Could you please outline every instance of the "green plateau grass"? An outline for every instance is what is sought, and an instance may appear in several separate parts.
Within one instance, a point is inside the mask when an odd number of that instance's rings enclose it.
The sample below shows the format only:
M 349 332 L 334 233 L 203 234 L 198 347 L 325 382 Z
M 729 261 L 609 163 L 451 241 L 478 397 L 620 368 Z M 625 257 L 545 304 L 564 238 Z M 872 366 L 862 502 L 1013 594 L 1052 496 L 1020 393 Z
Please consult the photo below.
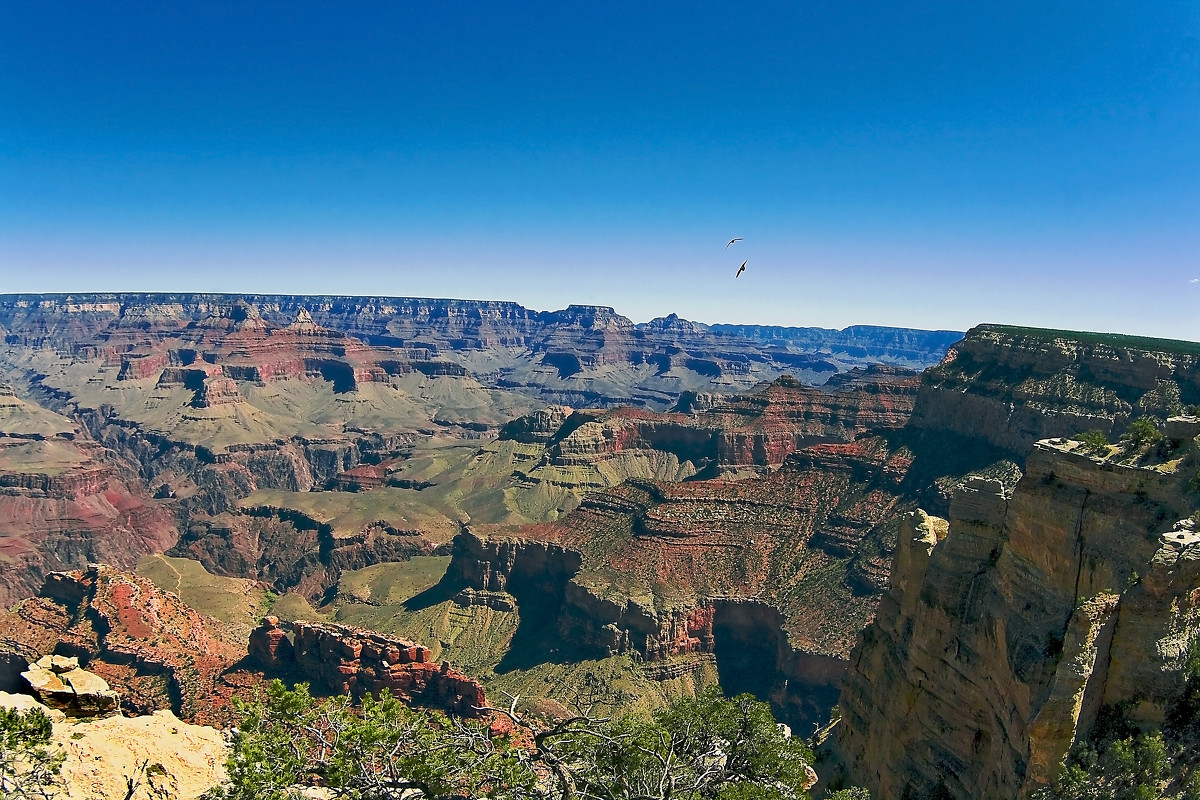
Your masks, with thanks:
M 91 461 L 90 457 L 81 451 L 71 442 L 59 439 L 37 441 L 15 440 L 5 441 L 0 439 L 0 471 L 44 474 L 52 476 L 62 474 Z
M 160 555 L 149 555 L 137 562 L 136 574 L 149 580 L 162 590 L 176 593 L 184 604 L 224 622 L 253 626 L 270 610 L 274 596 L 255 581 L 212 575 L 197 561 Z
M 450 562 L 450 556 L 418 556 L 404 562 L 389 562 L 373 565 L 362 569 L 343 572 L 338 587 L 338 597 L 352 598 L 360 603 L 384 606 L 401 605 L 408 599 L 437 584 L 445 572 Z
M 276 598 L 270 607 L 269 613 L 278 616 L 281 620 L 290 621 L 304 620 L 311 621 L 326 621 L 326 615 L 312 607 L 303 596 L 290 592 Z
M 239 507 L 244 510 L 262 507 L 294 510 L 320 524 L 330 526 L 335 537 L 354 535 L 380 519 L 401 530 L 420 530 L 427 538 L 438 543 L 450 540 L 459 530 L 458 522 L 450 518 L 418 491 L 384 486 L 370 492 L 293 492 L 272 489 L 256 491 L 239 502 Z
M 0 395 L 0 433 L 12 436 L 39 436 L 49 438 L 65 434 L 70 434 L 76 432 L 76 427 L 72 420 L 34 403 L 28 402 L 19 397 L 8 395 Z
M 403 529 L 418 529 L 435 542 L 448 541 L 459 529 L 459 523 L 516 526 L 555 519 L 578 505 L 581 492 L 521 478 L 519 467 L 542 453 L 540 446 L 496 441 L 483 446 L 433 441 L 419 444 L 410 456 L 394 467 L 389 479 L 434 483 L 420 490 L 387 486 L 362 492 L 290 492 L 282 490 L 257 490 L 239 503 L 242 510 L 265 506 L 296 511 L 320 524 L 330 525 L 336 535 L 355 534 L 378 519 Z
M 464 608 L 447 599 L 424 607 L 408 601 L 438 584 L 449 562 L 449 557 L 418 557 L 406 562 L 380 564 L 342 574 L 334 601 L 322 610 L 334 621 L 412 640 L 429 647 L 434 660 L 449 660 L 455 667 L 481 681 L 492 703 L 507 705 L 511 696 L 522 697 L 519 707 L 530 712 L 561 713 L 574 703 L 594 697 L 602 702 L 600 707 L 649 710 L 717 682 L 715 664 L 699 660 L 693 673 L 661 682 L 647 678 L 641 667 L 626 655 L 599 659 L 579 659 L 558 651 L 559 639 L 551 630 L 538 635 L 532 645 L 545 656 L 528 667 L 499 670 L 510 650 L 521 619 L 520 610 L 509 612 L 478 606 Z

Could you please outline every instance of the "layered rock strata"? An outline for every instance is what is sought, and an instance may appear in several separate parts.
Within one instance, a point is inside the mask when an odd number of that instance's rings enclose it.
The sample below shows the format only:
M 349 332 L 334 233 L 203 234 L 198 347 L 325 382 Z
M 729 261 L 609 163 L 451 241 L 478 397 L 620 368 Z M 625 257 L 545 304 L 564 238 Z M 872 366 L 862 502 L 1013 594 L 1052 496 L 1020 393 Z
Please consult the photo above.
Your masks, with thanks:
M 520 471 L 528 480 L 594 489 L 612 485 L 604 462 L 641 459 L 656 477 L 677 479 L 741 468 L 766 469 L 779 467 L 792 453 L 818 443 L 849 442 L 867 433 L 901 429 L 907 422 L 917 395 L 918 377 L 904 369 L 876 366 L 845 373 L 822 388 L 804 386 L 789 376 L 783 376 L 760 390 L 728 399 L 694 414 L 654 412 L 631 408 L 573 411 L 555 406 L 513 421 L 500 430 L 500 439 L 543 444 L 546 452 L 538 463 Z
M 379 693 L 385 689 L 405 702 L 429 706 L 466 718 L 482 718 L 487 701 L 481 684 L 452 668 L 448 662 L 434 663 L 427 648 L 413 642 L 343 625 L 296 622 L 291 625 L 292 639 L 288 639 L 277 618 L 268 616 L 250 635 L 249 656 L 270 672 L 295 671 L 304 679 L 314 681 L 328 690 L 340 694 Z
M 1200 401 L 1200 344 L 1111 334 L 1094 334 L 981 324 L 948 350 L 945 360 L 924 374 L 920 396 L 913 414 L 913 426 L 948 431 L 965 438 L 982 438 L 1023 458 L 1036 440 L 1098 429 L 1109 435 L 1121 432 L 1130 418 L 1148 416 L 1163 420 Z
M 0 440 L 0 609 L 36 592 L 46 575 L 55 571 L 83 567 L 90 562 L 100 561 L 131 569 L 141 556 L 171 547 L 179 537 L 175 516 L 146 493 L 130 470 L 119 468 L 111 453 L 85 440 L 58 438 L 44 441 Z
M 1166 699 L 1178 690 L 1188 645 L 1200 632 L 1200 541 L 1188 516 L 1196 507 L 1185 486 L 1198 464 L 1195 443 L 1187 443 L 1187 455 L 1154 467 L 1129 466 L 1086 455 L 1074 441 L 1050 440 L 1038 443 L 1027 461 L 1027 472 L 1013 492 L 990 480 L 971 481 L 954 494 L 949 525 L 916 511 L 906 518 L 900 532 L 889 590 L 856 647 L 843 686 L 837 745 L 851 778 L 881 797 L 926 796 L 935 791 L 957 798 L 1025 798 L 1053 777 L 1070 746 L 1087 733 L 1101 706 L 1132 702 L 1141 721 L 1161 724 Z
M 123 379 L 150 379 L 164 370 L 184 368 L 211 375 L 213 364 L 228 379 L 261 381 L 299 374 L 319 375 L 347 388 L 413 369 L 431 375 L 474 375 L 472 353 L 487 352 L 503 364 L 495 384 L 560 398 L 574 405 L 630 403 L 669 407 L 676 392 L 666 388 L 686 376 L 688 384 L 723 381 L 743 389 L 787 371 L 818 383 L 843 368 L 884 361 L 918 368 L 936 362 L 960 333 L 858 326 L 844 331 L 810 328 L 709 327 L 670 315 L 637 325 L 606 307 L 574 306 L 555 312 L 534 312 L 513 303 L 405 298 L 255 295 L 249 296 L 111 294 L 103 295 L 0 295 L 0 324 L 8 329 L 7 343 L 25 347 L 54 347 L 76 358 L 104 357 L 120 365 Z M 589 387 L 579 378 L 614 366 L 637 372 L 632 384 Z M 392 358 L 370 355 L 360 344 L 392 351 Z M 214 336 L 229 339 L 227 346 L 211 347 Z

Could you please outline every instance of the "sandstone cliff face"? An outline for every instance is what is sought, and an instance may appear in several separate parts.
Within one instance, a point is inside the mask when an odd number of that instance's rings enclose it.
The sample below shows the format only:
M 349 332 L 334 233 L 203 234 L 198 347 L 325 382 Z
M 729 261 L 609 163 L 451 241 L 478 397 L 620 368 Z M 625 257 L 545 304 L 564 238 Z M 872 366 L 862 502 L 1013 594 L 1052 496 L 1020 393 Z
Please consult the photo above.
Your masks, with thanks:
M 882 797 L 926 796 L 942 787 L 954 798 L 1022 798 L 1051 778 L 1071 744 L 1088 730 L 1101 705 L 1134 700 L 1143 719 L 1161 721 L 1164 700 L 1178 688 L 1186 645 L 1200 628 L 1200 538 L 1192 534 L 1190 521 L 1174 524 L 1194 511 L 1194 500 L 1183 487 L 1195 469 L 1196 453 L 1154 469 L 1122 465 L 1082 455 L 1073 441 L 1041 441 L 1029 456 L 1026 474 L 1012 492 L 996 481 L 974 480 L 955 493 L 948 525 L 919 511 L 907 517 L 899 535 L 889 592 L 883 596 L 875 622 L 864 630 L 843 684 L 837 746 L 852 778 Z
M 949 431 L 966 438 L 979 437 L 1022 458 L 1036 440 L 1096 429 L 1118 434 L 1130 418 L 1146 415 L 1162 419 L 1180 412 L 1183 406 L 1200 403 L 1200 345 L 1145 338 L 983 325 L 973 329 L 951 348 L 943 362 L 925 373 L 913 418 L 914 427 Z

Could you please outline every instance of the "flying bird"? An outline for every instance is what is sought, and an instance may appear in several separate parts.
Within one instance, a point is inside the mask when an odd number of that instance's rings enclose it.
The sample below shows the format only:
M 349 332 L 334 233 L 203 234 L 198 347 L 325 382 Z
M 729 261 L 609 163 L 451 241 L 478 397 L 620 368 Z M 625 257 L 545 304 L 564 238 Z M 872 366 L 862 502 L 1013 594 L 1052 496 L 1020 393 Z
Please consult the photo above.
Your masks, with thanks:
M 729 241 L 726 246 L 727 250 L 729 246 L 738 241 L 741 241 L 743 237 L 736 237 L 729 240 Z
M 748 260 L 743 262 L 735 274 L 735 278 L 739 277 L 745 270 L 748 263 Z

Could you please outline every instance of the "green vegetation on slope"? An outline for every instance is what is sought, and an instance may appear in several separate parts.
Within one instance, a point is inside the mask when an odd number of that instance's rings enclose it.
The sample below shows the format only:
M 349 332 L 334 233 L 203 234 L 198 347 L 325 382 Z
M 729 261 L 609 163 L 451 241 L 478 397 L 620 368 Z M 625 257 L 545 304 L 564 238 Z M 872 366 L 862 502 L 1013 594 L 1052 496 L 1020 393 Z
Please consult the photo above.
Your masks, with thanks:
M 716 671 L 710 659 L 695 659 L 681 677 L 654 681 L 628 655 L 589 660 L 579 657 L 548 621 L 539 617 L 538 609 L 503 611 L 480 605 L 462 606 L 439 593 L 439 582 L 449 562 L 449 557 L 416 557 L 406 562 L 381 564 L 343 573 L 333 602 L 321 610 L 338 622 L 418 641 L 431 649 L 433 660 L 446 660 L 483 683 L 490 696 L 521 696 L 523 708 L 561 710 L 586 687 L 625 709 L 653 710 L 665 704 L 670 698 L 694 694 L 696 690 L 716 683 Z
M 77 428 L 71 420 L 33 403 L 28 402 L 10 392 L 4 384 L 0 382 L 0 433 L 12 436 L 35 436 L 49 438 L 64 434 L 72 434 Z
M 1200 800 L 1200 639 L 1192 643 L 1185 671 L 1186 683 L 1167 706 L 1165 725 L 1160 728 L 1139 729 L 1129 718 L 1130 707 L 1103 707 L 1087 739 L 1072 749 L 1062 770 L 1052 786 L 1036 795 L 1038 800 Z
M 136 574 L 149 580 L 162 590 L 173 592 L 187 605 L 224 622 L 254 626 L 271 609 L 275 596 L 255 581 L 212 575 L 197 561 L 160 555 L 149 555 L 137 562 Z
M 16 440 L 0 440 L 0 471 L 41 474 L 53 476 L 67 472 L 90 461 L 90 457 L 69 441 L 54 439 L 38 441 Z
M 39 707 L 24 712 L 0 706 L 0 791 L 6 797 L 16 800 L 56 797 L 61 783 L 59 773 L 66 754 L 52 746 L 52 721 Z

